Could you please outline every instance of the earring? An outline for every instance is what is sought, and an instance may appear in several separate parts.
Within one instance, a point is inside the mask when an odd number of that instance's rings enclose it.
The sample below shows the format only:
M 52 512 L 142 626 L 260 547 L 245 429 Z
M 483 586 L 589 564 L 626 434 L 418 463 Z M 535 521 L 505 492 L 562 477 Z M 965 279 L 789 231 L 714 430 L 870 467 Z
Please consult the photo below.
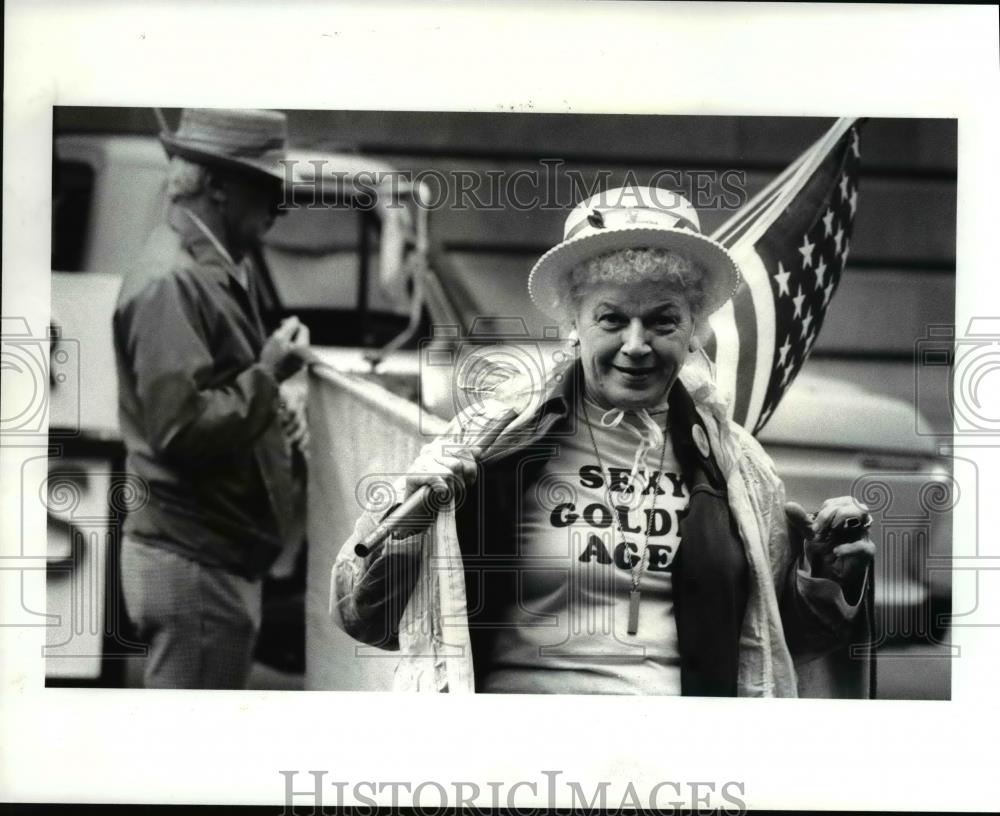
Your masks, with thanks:
M 572 329 L 567 336 L 567 342 L 573 345 L 579 345 L 580 340 L 578 331 L 576 329 Z

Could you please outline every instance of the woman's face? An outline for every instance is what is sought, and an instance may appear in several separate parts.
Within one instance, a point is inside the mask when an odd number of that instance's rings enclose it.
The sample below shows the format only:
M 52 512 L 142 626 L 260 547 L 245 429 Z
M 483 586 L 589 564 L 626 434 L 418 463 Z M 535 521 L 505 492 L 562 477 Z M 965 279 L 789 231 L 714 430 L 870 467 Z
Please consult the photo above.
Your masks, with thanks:
M 586 292 L 577 309 L 576 322 L 588 396 L 602 406 L 635 409 L 650 408 L 661 402 L 676 379 L 689 351 L 694 325 L 689 304 L 683 293 L 665 288 L 663 282 L 648 281 L 628 284 L 601 283 Z

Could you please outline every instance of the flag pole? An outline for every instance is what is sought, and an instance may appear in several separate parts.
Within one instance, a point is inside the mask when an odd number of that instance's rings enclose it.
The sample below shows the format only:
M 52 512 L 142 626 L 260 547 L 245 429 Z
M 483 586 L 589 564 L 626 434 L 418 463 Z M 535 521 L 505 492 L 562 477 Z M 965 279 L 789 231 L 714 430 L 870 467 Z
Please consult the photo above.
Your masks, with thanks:
M 462 440 L 456 443 L 477 460 L 494 446 L 500 437 L 523 411 L 529 410 L 533 401 L 547 393 L 552 385 L 561 381 L 575 364 L 578 356 L 575 342 L 569 340 L 561 349 L 561 355 L 553 358 L 559 361 L 545 372 L 542 382 L 536 383 L 533 376 L 495 386 L 490 393 L 491 407 L 487 411 L 485 402 L 479 403 L 479 410 L 468 414 L 461 413 L 454 418 L 439 439 L 457 436 Z M 426 484 L 421 486 L 387 516 L 353 548 L 357 556 L 365 557 L 392 535 L 401 531 L 408 535 L 419 533 L 434 522 L 435 511 L 431 499 L 432 488 Z M 475 417 L 482 417 L 483 421 L 478 434 L 470 437 L 466 424 Z M 528 407 L 522 404 L 527 397 Z

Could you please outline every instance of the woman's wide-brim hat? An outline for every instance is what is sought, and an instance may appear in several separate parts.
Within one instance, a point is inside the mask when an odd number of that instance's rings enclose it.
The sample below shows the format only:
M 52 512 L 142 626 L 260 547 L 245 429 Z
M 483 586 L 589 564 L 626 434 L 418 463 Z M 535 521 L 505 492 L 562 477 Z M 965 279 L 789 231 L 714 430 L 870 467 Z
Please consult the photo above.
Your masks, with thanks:
M 686 255 L 702 272 L 703 303 L 699 316 L 703 318 L 714 312 L 733 296 L 741 280 L 739 267 L 728 249 L 713 239 L 701 233 L 698 213 L 687 199 L 675 192 L 655 187 L 629 186 L 601 192 L 579 203 L 566 218 L 563 241 L 545 253 L 535 264 L 530 275 L 528 285 L 531 299 L 548 316 L 563 322 L 570 318 L 570 271 L 582 262 L 611 251 L 644 248 L 673 250 Z
M 269 110 L 184 108 L 178 129 L 172 133 L 163 131 L 159 137 L 168 155 L 181 157 L 193 162 L 251 174 L 284 182 L 288 171 L 286 167 L 287 119 L 284 113 Z

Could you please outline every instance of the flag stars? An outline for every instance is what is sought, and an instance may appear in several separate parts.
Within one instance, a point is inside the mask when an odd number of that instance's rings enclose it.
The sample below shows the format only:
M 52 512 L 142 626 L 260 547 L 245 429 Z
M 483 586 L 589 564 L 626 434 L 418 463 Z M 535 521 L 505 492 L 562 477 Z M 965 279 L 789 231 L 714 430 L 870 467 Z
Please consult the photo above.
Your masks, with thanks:
M 849 197 L 849 178 L 846 174 L 841 177 L 839 186 L 840 188 L 842 201 L 847 201 Z
M 778 263 L 778 272 L 774 276 L 779 288 L 779 296 L 790 296 L 790 291 L 788 285 L 788 281 L 790 274 L 784 268 L 780 260 Z
M 807 307 L 802 320 L 801 335 L 804 340 L 809 333 L 811 324 L 813 320 L 813 317 L 809 308 Z
M 810 335 L 803 350 L 803 361 L 809 356 L 814 345 L 818 337 L 818 330 L 814 330 Z
M 798 248 L 803 258 L 803 269 L 811 267 L 813 263 L 812 255 L 816 244 L 809 242 L 808 235 L 803 237 L 803 244 Z
M 833 293 L 835 285 L 832 279 L 824 288 L 824 292 L 823 309 L 828 305 Z
M 833 224 L 835 215 L 832 209 L 828 208 L 822 220 L 824 224 L 825 237 L 829 237 L 833 231 Z
M 776 402 L 765 402 L 761 416 L 757 422 L 757 423 L 754 433 L 756 433 L 769 421 L 775 410 L 776 406 Z M 780 394 L 776 396 L 780 400 Z
M 772 363 L 767 380 L 761 412 L 755 424 L 755 430 L 762 428 L 777 410 L 783 395 L 795 380 L 817 343 L 825 321 L 826 312 L 844 271 L 853 222 L 858 213 L 859 200 L 857 167 L 860 156 L 859 135 L 856 126 L 841 131 L 841 138 L 824 159 L 822 174 L 826 175 L 820 199 L 812 195 L 797 197 L 793 205 L 800 208 L 795 221 L 810 228 L 790 233 L 777 228 L 768 249 L 771 259 L 764 258 L 768 274 L 773 282 L 767 292 L 773 294 L 774 314 Z M 818 183 L 822 176 L 815 174 L 810 178 Z
M 796 296 L 792 298 L 795 305 L 794 316 L 797 318 L 801 317 L 802 304 L 806 297 L 801 292 L 801 287 L 798 287 Z
M 787 356 L 791 348 L 791 344 L 788 341 L 787 336 L 783 345 L 779 349 L 779 366 L 783 368 L 786 364 Z
M 842 264 L 846 265 L 847 258 L 849 254 L 850 244 L 850 240 L 845 240 L 841 260 Z
M 836 250 L 839 255 L 842 249 L 842 245 L 844 237 L 844 233 L 842 228 L 838 226 L 837 230 L 834 235 L 834 241 L 836 246 Z
M 825 280 L 827 269 L 827 264 L 821 255 L 820 261 L 816 267 L 815 272 L 816 282 L 813 290 L 818 289 L 825 284 Z

